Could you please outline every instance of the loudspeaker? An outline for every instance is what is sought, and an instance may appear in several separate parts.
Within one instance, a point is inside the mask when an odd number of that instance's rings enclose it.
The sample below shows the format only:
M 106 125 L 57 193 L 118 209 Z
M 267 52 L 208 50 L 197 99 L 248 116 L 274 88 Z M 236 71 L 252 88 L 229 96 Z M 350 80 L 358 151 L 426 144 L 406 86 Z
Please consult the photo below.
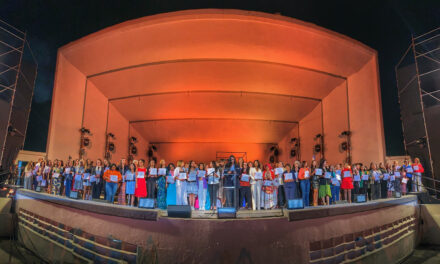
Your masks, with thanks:
M 304 208 L 304 204 L 302 199 L 290 199 L 292 200 L 288 200 L 287 205 L 287 209 L 291 210 L 296 209 L 302 209 Z
M 41 187 L 39 186 L 38 185 L 35 189 L 36 192 L 41 192 Z
M 236 218 L 236 209 L 232 207 L 227 207 L 223 208 L 218 208 L 218 217 L 219 219 L 232 218 Z
M 367 198 L 366 200 L 366 195 L 364 194 L 355 194 L 354 197 L 354 201 L 357 203 L 362 203 L 366 202 Z
M 141 208 L 154 209 L 155 205 L 155 199 L 149 198 L 142 198 L 139 200 L 138 207 Z
M 395 198 L 401 198 L 401 192 L 395 192 L 395 196 L 394 194 Z
M 70 195 L 69 197 L 73 199 L 79 199 L 78 194 L 78 192 L 76 191 L 72 191 L 71 190 Z
M 191 207 L 188 205 L 169 205 L 167 208 L 168 217 L 181 218 L 191 218 Z

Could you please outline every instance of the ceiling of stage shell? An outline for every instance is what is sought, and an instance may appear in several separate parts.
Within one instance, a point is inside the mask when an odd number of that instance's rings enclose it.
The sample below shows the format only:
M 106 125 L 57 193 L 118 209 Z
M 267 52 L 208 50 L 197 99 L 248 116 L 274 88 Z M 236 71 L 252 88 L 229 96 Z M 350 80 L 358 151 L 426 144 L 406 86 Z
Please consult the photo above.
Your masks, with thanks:
M 150 142 L 235 142 L 270 143 L 277 142 L 291 130 L 336 87 L 344 82 L 346 77 L 356 72 L 374 55 L 375 51 L 354 40 L 308 23 L 276 15 L 235 10 L 191 10 L 146 17 L 125 22 L 92 34 L 61 48 L 59 52 L 92 82 L 133 126 Z

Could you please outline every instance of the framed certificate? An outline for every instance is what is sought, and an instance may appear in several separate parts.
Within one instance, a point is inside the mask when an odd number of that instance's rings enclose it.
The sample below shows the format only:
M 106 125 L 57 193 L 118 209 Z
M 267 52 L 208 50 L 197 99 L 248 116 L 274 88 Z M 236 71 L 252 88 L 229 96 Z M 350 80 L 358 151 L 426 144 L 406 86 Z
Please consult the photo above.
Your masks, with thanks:
M 407 167 L 406 170 L 408 173 L 412 173 L 413 172 L 413 168 L 411 167 Z
M 255 175 L 255 179 L 258 180 L 262 180 L 262 172 L 256 172 Z
M 110 181 L 113 182 L 118 182 L 118 176 L 116 175 L 110 175 Z
M 310 177 L 310 173 L 307 169 L 304 174 L 305 179 L 308 179 Z
M 338 185 L 339 183 L 339 182 L 336 178 L 332 178 L 331 181 L 333 185 Z
M 263 183 L 264 186 L 272 186 L 273 182 L 269 180 L 265 180 Z
M 282 168 L 276 168 L 275 170 L 275 174 L 278 175 L 283 174 L 284 169 Z
M 88 179 L 90 178 L 90 174 L 89 173 L 85 173 L 83 179 L 87 180 Z
M 58 178 L 59 177 L 59 173 L 53 173 L 52 177 L 54 178 Z
M 380 181 L 380 174 L 376 173 L 375 172 L 374 177 L 375 181 Z
M 91 175 L 90 178 L 90 182 L 96 182 L 96 178 L 95 175 Z
M 194 171 L 193 171 L 189 173 L 188 177 L 188 181 L 196 181 L 196 179 L 197 173 Z
M 137 174 L 136 178 L 137 177 L 138 178 L 144 178 L 145 174 L 146 173 L 142 171 L 138 171 Z
M 385 173 L 383 179 L 385 180 L 389 180 L 390 176 L 388 173 Z
M 186 173 L 179 173 L 178 179 L 181 180 L 185 180 L 187 177 Z
M 352 176 L 351 175 L 350 171 L 344 171 L 343 176 L 344 178 L 348 177 Z
M 315 170 L 315 175 L 320 176 L 321 176 L 323 172 L 322 169 L 318 168 L 316 169 Z
M 331 177 L 331 172 L 326 172 L 324 176 L 326 179 L 330 179 Z
M 417 165 L 413 166 L 413 170 L 416 171 L 420 170 L 419 169 L 419 167 L 420 166 Z
M 203 170 L 199 170 L 198 173 L 198 177 L 205 177 L 206 173 L 207 172 Z
M 362 176 L 362 180 L 365 181 L 367 181 L 369 179 L 369 175 L 367 174 L 363 174 Z
M 341 175 L 341 170 L 336 170 L 335 173 L 337 175 Z
M 213 168 L 208 168 L 207 171 L 208 175 L 213 175 L 215 171 L 215 169 Z
M 152 175 L 157 175 L 157 168 L 150 168 L 149 170 L 149 174 Z
M 247 174 L 242 174 L 241 179 L 241 181 L 245 182 L 249 182 L 249 175 Z
M 360 179 L 360 175 L 358 174 L 356 175 L 354 175 L 354 181 L 358 182 L 362 179 Z
M 395 181 L 395 176 L 393 175 L 391 175 L 390 178 L 391 181 Z
M 126 179 L 127 181 L 131 181 L 134 180 L 134 174 L 132 173 L 126 173 Z
M 407 178 L 403 178 L 402 181 L 402 183 L 406 184 L 408 181 L 408 179 Z
M 71 169 L 72 168 L 65 168 L 65 173 L 68 174 L 70 173 Z
M 400 177 L 401 175 L 399 171 L 395 171 L 394 174 L 395 177 Z
M 166 168 L 159 168 L 158 174 L 161 175 L 166 175 Z
M 167 176 L 166 179 L 167 177 L 167 182 L 170 183 L 174 183 L 174 181 L 175 181 L 173 176 Z
M 285 173 L 284 176 L 285 181 L 292 181 L 293 179 L 293 174 L 291 173 Z
M 80 174 L 76 174 L 75 176 L 75 180 L 78 181 L 82 179 L 82 176 Z

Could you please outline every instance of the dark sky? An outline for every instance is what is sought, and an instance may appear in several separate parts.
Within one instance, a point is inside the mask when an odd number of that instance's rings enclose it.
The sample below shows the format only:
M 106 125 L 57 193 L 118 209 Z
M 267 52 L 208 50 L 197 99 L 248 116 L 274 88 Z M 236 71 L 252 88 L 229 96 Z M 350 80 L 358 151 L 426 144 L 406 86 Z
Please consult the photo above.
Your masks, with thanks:
M 440 26 L 440 0 L 373 0 L 325 1 L 305 0 L 301 1 L 291 0 L 244 0 L 224 1 L 202 0 L 198 1 L 184 0 L 168 1 L 170 0 L 142 1 L 124 0 L 118 1 L 78 0 L 74 1 L 56 0 L 0 0 L 0 18 L 20 29 L 27 31 L 29 41 L 38 62 L 38 73 L 25 146 L 26 150 L 45 151 L 56 60 L 57 49 L 62 46 L 81 37 L 107 27 L 127 20 L 159 13 L 189 9 L 206 8 L 229 8 L 276 13 L 313 23 L 348 36 L 362 42 L 378 51 L 387 155 L 402 155 L 404 151 L 394 68 L 410 43 L 411 35 L 419 35 Z

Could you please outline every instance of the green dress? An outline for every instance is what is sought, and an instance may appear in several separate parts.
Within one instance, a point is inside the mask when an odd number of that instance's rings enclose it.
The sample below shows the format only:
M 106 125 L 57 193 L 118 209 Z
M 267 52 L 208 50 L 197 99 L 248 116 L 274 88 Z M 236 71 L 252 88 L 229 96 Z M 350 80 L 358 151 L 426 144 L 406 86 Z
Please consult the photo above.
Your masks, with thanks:
M 166 209 L 167 208 L 166 195 L 166 180 L 164 176 L 160 176 L 157 182 L 158 188 L 157 200 L 157 204 L 158 208 L 162 209 Z

